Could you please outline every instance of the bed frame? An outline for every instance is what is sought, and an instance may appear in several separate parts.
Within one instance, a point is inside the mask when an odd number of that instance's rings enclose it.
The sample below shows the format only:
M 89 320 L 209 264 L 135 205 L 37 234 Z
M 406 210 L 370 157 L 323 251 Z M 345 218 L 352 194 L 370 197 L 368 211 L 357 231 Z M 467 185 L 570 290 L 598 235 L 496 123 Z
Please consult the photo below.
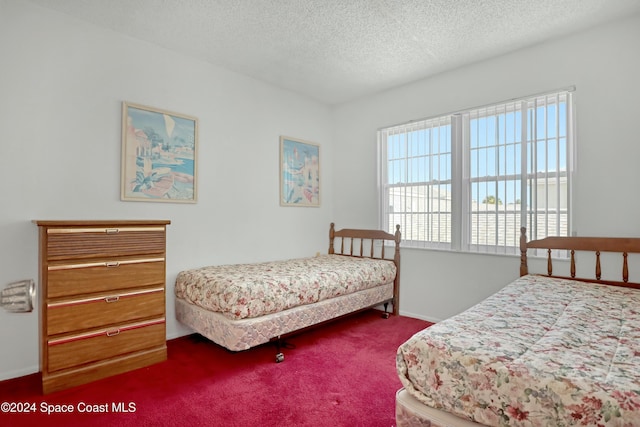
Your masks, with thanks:
M 277 345 L 276 362 L 285 360 L 281 348 L 286 347 L 283 338 L 306 329 L 352 313 L 384 304 L 384 317 L 388 317 L 387 306 L 392 303 L 394 316 L 399 313 L 400 259 L 400 244 L 401 238 L 400 225 L 396 226 L 395 235 L 380 230 L 350 229 L 335 230 L 335 223 L 331 223 L 329 233 L 329 245 L 328 254 L 365 258 L 384 259 L 395 262 L 396 276 L 393 283 L 297 307 L 260 317 L 235 320 L 231 320 L 219 313 L 215 313 L 189 303 L 179 298 L 175 299 L 176 318 L 196 332 L 232 351 L 243 350 L 272 341 Z M 385 253 L 385 243 L 394 242 L 394 250 L 392 255 Z
M 546 250 L 547 276 L 556 278 L 567 279 L 613 286 L 619 286 L 640 289 L 640 283 L 629 282 L 629 264 L 628 255 L 640 253 L 640 238 L 575 237 L 549 237 L 538 240 L 527 241 L 526 228 L 522 227 L 519 245 L 520 251 L 520 277 L 529 274 L 527 253 L 529 249 L 537 249 Z M 438 409 L 432 408 L 421 403 L 402 388 L 396 393 L 396 423 L 398 427 L 420 426 L 431 427 L 473 427 L 482 425 Z M 603 252 L 621 254 L 621 269 L 620 280 L 603 280 L 601 256 Z M 594 277 L 576 277 L 576 252 L 587 252 L 595 254 Z M 570 270 L 569 276 L 554 275 L 553 268 L 552 254 L 554 250 L 569 250 Z

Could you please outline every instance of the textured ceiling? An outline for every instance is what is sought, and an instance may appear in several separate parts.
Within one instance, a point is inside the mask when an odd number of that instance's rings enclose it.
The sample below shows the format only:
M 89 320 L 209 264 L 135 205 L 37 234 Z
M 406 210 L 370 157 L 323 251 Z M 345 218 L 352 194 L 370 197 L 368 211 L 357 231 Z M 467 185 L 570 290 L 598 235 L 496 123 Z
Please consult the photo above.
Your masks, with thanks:
M 172 0 L 29 0 L 33 3 L 68 14 L 106 28 L 202 59 L 211 63 L 308 96 L 329 104 L 336 104 L 413 81 L 464 65 L 575 32 L 626 15 L 640 13 L 640 0 Z

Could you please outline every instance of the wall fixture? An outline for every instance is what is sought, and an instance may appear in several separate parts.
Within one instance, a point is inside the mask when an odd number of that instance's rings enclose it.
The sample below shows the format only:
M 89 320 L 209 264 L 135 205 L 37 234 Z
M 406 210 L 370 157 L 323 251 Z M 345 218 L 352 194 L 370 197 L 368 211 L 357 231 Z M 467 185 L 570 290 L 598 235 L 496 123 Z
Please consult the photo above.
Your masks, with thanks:
M 0 306 L 6 310 L 13 313 L 30 312 L 33 310 L 33 305 L 35 298 L 35 284 L 33 280 L 23 280 L 8 284 L 0 293 Z

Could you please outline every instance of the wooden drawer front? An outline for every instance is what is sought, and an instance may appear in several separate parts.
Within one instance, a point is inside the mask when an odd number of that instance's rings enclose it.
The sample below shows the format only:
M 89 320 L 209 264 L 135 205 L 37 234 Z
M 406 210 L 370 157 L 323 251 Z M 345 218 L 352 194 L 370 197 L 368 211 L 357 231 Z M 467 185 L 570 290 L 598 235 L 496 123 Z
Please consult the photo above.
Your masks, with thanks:
M 165 227 L 132 227 L 110 228 L 92 228 L 52 228 L 47 230 L 47 254 L 49 260 L 56 260 L 74 258 L 86 258 L 124 256 L 147 254 L 165 254 Z
M 165 263 L 164 258 L 149 258 L 149 259 L 115 262 L 102 262 L 66 265 L 49 265 L 48 270 L 47 298 L 52 298 L 75 295 L 102 292 L 107 292 L 120 289 L 134 288 L 157 284 L 165 284 Z
M 116 356 L 165 345 L 165 318 L 160 318 L 152 321 L 130 324 L 119 328 L 98 330 L 94 332 L 56 339 L 49 339 L 47 344 L 48 356 L 48 373 L 111 358 Z
M 53 335 L 83 329 L 95 328 L 110 324 L 121 323 L 146 318 L 164 316 L 165 300 L 164 287 L 126 293 L 114 294 L 106 296 L 54 303 L 48 303 L 47 308 L 47 326 L 49 335 Z

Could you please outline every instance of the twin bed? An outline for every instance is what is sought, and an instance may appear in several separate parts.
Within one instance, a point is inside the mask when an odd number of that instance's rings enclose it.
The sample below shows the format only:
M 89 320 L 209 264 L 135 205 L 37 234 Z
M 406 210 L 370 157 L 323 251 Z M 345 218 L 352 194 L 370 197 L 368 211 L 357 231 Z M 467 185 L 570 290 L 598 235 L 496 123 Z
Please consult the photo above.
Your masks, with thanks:
M 520 246 L 521 254 L 520 277 L 484 301 L 466 311 L 417 333 L 398 348 L 396 360 L 397 373 L 403 386 L 396 395 L 396 427 L 547 426 L 640 426 L 640 284 L 629 281 L 629 255 L 640 253 L 640 238 L 590 238 L 580 237 L 550 238 L 527 242 L 523 228 Z M 384 304 L 393 303 L 393 314 L 398 314 L 400 263 L 400 230 L 393 234 L 377 230 L 335 229 L 331 223 L 328 255 L 309 258 L 254 264 L 209 267 L 181 272 L 176 279 L 176 315 L 178 320 L 212 341 L 233 351 L 245 350 L 270 341 L 278 342 L 282 336 L 359 310 Z M 622 253 L 621 280 L 603 280 L 601 262 L 608 252 Z M 576 252 L 589 251 L 595 259 L 595 278 L 584 279 L 576 276 Z M 545 250 L 547 255 L 547 275 L 529 275 L 527 257 L 528 250 Z M 569 272 L 563 276 L 554 274 L 551 253 L 559 250 L 570 253 Z M 385 244 L 395 245 L 389 258 L 385 253 Z M 285 357 L 278 351 L 276 362 Z
M 640 426 L 640 284 L 629 282 L 628 255 L 640 252 L 640 239 L 567 237 L 526 242 L 523 229 L 521 241 L 521 277 L 482 302 L 464 312 L 417 333 L 398 348 L 396 361 L 397 371 L 403 387 L 396 395 L 396 419 L 398 427 L 415 426 Z M 620 252 L 621 280 L 602 280 L 601 252 Z M 547 275 L 529 275 L 527 262 L 527 249 L 547 251 Z M 595 258 L 595 279 L 576 278 L 576 252 L 589 251 L 584 258 Z M 551 254 L 554 250 L 570 250 L 569 273 L 563 277 L 554 275 Z
M 239 351 L 272 341 L 279 345 L 275 361 L 281 361 L 285 358 L 279 347 L 281 337 L 296 331 L 367 308 L 384 305 L 386 314 L 388 303 L 392 304 L 394 314 L 398 314 L 400 266 L 400 246 L 401 233 L 397 225 L 395 235 L 379 230 L 348 229 L 336 230 L 333 222 L 330 226 L 328 254 L 314 257 L 249 264 L 213 266 L 179 272 L 175 286 L 177 319 L 208 339 L 232 351 Z M 393 249 L 385 251 L 385 245 L 393 245 Z

